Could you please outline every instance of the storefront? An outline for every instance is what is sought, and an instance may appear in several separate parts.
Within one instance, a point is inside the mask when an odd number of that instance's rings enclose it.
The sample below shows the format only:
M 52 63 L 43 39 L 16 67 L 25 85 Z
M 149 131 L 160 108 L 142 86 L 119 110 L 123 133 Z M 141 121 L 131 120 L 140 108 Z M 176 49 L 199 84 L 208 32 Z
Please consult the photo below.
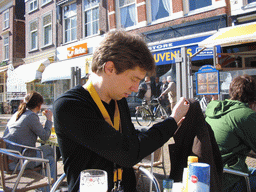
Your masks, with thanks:
M 226 98 L 228 94 L 229 85 L 233 78 L 239 75 L 247 74 L 256 77 L 256 22 L 245 24 L 230 27 L 222 28 L 216 33 L 210 37 L 199 43 L 199 45 L 201 48 L 205 47 L 210 48 L 217 45 L 221 47 L 221 53 L 218 53 L 216 58 L 217 62 L 216 68 L 220 70 L 221 94 L 220 93 L 221 99 Z
M 52 102 L 60 95 L 71 88 L 71 67 L 79 68 L 81 71 L 81 84 L 85 83 L 85 78 L 87 74 L 91 71 L 91 65 L 92 55 L 94 50 L 98 45 L 103 38 L 103 36 L 98 36 L 92 38 L 83 40 L 78 42 L 62 46 L 57 48 L 57 58 L 58 62 L 53 63 L 47 67 L 44 71 L 42 75 L 41 83 L 46 84 L 52 83 L 53 87 L 53 93 Z

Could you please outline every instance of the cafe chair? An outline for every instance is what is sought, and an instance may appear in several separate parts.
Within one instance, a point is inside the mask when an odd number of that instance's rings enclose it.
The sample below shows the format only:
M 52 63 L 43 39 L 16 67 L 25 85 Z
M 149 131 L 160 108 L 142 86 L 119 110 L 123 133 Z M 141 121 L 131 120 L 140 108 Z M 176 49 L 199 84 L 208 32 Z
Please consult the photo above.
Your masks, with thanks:
M 53 181 L 50 176 L 50 169 L 49 160 L 40 158 L 32 157 L 27 157 L 20 154 L 16 151 L 2 148 L 0 150 L 0 168 L 1 184 L 4 191 L 6 192 L 13 191 L 11 192 L 27 191 L 44 187 L 49 186 L 50 189 Z M 29 162 L 41 162 L 45 165 L 48 177 L 37 172 L 32 170 L 26 170 L 26 167 Z M 20 171 L 10 172 L 9 170 L 5 170 L 6 164 L 7 164 L 6 159 L 8 162 L 8 157 L 12 157 L 16 159 L 18 159 L 20 167 Z
M 153 174 L 149 173 L 151 172 L 149 171 L 145 168 L 141 166 L 140 167 L 139 165 L 138 170 L 140 173 L 140 174 L 144 174 L 148 179 L 150 179 L 154 185 L 155 189 L 156 192 L 160 192 L 161 190 L 160 185 L 158 181 Z
M 165 167 L 164 156 L 164 152 L 163 150 L 164 146 L 163 146 L 159 148 L 155 151 L 154 152 L 154 158 L 152 163 L 151 160 L 151 156 L 152 158 L 151 154 L 144 158 L 141 162 L 137 163 L 134 167 L 134 169 L 137 169 L 138 167 L 151 168 L 151 166 L 154 167 L 162 168 L 166 179 L 166 176 L 167 178 Z
M 50 192 L 54 192 L 59 188 L 63 181 L 66 177 L 66 175 L 67 174 L 63 173 L 54 184 L 52 187 Z
M 251 192 L 251 190 L 249 178 L 249 174 L 247 173 L 246 173 L 239 171 L 226 168 L 223 168 L 223 173 L 226 173 L 235 175 L 243 177 L 245 180 L 247 191 L 247 192 Z

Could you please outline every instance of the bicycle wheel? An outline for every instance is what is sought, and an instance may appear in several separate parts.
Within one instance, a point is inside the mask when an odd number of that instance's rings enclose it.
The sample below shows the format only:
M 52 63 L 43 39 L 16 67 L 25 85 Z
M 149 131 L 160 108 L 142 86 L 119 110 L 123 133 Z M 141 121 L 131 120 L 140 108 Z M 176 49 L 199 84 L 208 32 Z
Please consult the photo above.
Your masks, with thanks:
M 168 117 L 168 116 L 164 108 L 163 108 L 160 104 L 157 108 L 155 116 L 156 119 L 161 119 L 159 118 L 164 119 Z
M 144 108 L 138 108 L 140 109 L 136 110 L 135 115 L 137 123 L 141 126 L 149 126 L 151 124 L 152 120 L 152 115 L 150 111 L 148 109 Z

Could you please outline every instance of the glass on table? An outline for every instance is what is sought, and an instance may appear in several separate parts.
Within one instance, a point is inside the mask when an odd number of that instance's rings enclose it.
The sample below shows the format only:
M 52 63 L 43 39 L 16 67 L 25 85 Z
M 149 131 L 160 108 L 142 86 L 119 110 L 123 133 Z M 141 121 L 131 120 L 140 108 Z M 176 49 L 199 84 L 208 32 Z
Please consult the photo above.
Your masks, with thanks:
M 80 192 L 106 192 L 108 191 L 108 187 L 107 172 L 103 170 L 95 169 L 87 169 L 89 170 L 85 170 L 80 173 Z

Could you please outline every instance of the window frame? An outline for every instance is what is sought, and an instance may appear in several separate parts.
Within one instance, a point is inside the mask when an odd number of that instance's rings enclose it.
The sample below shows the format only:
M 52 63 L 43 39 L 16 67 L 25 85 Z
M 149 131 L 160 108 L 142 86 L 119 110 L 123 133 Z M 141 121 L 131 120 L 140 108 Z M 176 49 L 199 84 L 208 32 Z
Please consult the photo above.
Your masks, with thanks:
M 148 23 L 155 24 L 163 22 L 169 21 L 171 17 L 173 14 L 173 0 L 169 0 L 170 5 L 170 9 L 169 16 L 158 19 L 157 19 L 153 21 L 152 16 L 151 4 L 151 0 L 150 1 L 146 1 L 147 10 Z
M 42 18 L 42 46 L 45 47 L 52 45 L 53 43 L 52 38 L 53 40 L 53 15 L 51 10 L 50 12 L 48 12 L 43 15 L 42 16 L 41 20 Z M 45 44 L 45 28 L 49 26 L 51 26 L 51 29 L 49 37 L 49 43 L 47 44 Z M 51 20 L 50 24 L 44 25 L 44 18 L 50 15 L 51 16 Z
M 4 51 L 3 56 L 3 61 L 6 61 L 10 59 L 10 39 L 9 35 L 4 35 L 3 38 L 3 53 Z M 5 39 L 8 39 L 8 44 L 5 43 Z M 7 53 L 6 51 L 8 49 Z M 7 49 L 5 48 L 7 47 Z
M 39 35 L 38 30 L 39 30 L 38 27 L 39 26 L 38 19 L 34 19 L 36 20 L 31 20 L 33 21 L 29 22 L 29 31 L 28 29 L 29 33 L 29 50 L 32 51 L 38 50 L 39 44 L 38 46 L 39 42 L 38 44 L 39 41 L 38 38 L 39 40 L 38 35 Z M 35 48 L 32 48 L 32 43 L 33 43 L 32 39 L 32 35 L 35 31 L 37 34 L 35 42 L 36 44 L 35 43 Z M 37 27 L 36 29 L 32 31 L 30 30 L 31 28 L 31 24 L 35 23 L 34 22 L 36 23 Z
M 120 8 L 119 3 L 120 0 L 116 0 L 115 2 L 116 8 L 116 15 L 117 27 L 118 29 L 122 28 L 128 30 L 130 30 L 136 28 L 136 27 L 138 24 L 138 18 L 137 5 L 136 0 L 133 1 L 135 2 L 131 3 L 130 3 Z M 134 3 L 135 7 L 135 21 L 133 26 L 125 27 L 121 26 L 121 8 L 126 7 L 133 5 Z
M 75 29 L 76 29 L 75 39 L 72 40 L 72 38 L 70 41 L 66 41 L 65 37 L 66 33 L 66 29 L 65 28 L 66 26 L 65 21 L 68 19 L 70 19 L 70 22 L 72 18 L 75 18 L 76 20 L 76 24 L 77 22 L 77 5 L 76 2 L 72 2 L 68 4 L 67 4 L 62 7 L 62 13 L 63 29 L 63 40 L 64 44 L 76 41 L 77 39 L 77 24 L 76 25 Z M 72 6 L 70 5 L 75 4 L 76 6 L 76 14 L 71 16 L 72 17 L 68 17 L 66 20 L 65 15 L 65 7 Z M 68 30 L 70 30 L 70 37 L 72 37 L 72 27 Z
M 50 3 L 51 2 L 53 1 L 51 0 L 40 0 L 42 1 L 41 5 L 42 7 Z M 44 1 L 45 1 L 45 2 L 44 3 Z
M 99 17 L 100 11 L 100 0 L 97 1 L 99 1 L 97 5 L 91 6 L 90 8 L 86 9 L 85 8 L 85 1 L 87 0 L 83 0 L 83 37 L 85 38 L 97 35 L 101 34 L 100 33 L 100 15 Z M 93 9 L 97 8 L 98 8 L 99 14 L 98 12 L 98 16 L 99 16 L 97 20 L 93 20 L 92 17 L 93 19 L 93 14 L 91 13 L 91 19 L 89 23 L 91 24 L 91 35 L 89 35 L 85 36 L 86 29 L 85 28 L 85 12 L 89 11 L 90 10 L 92 12 Z M 93 30 L 92 23 L 95 21 L 99 22 L 98 23 L 98 29 L 97 33 L 93 34 Z
M 31 0 L 33 1 L 29 2 L 29 13 L 33 12 L 38 9 L 38 0 Z M 33 4 L 33 9 L 31 9 L 31 4 Z M 35 5 L 35 1 L 36 3 L 36 8 Z
M 248 0 L 243 0 L 243 6 L 244 4 L 243 8 L 245 9 L 252 8 L 256 7 L 256 1 L 254 2 L 249 3 Z
M 9 9 L 3 12 L 3 30 L 6 29 L 10 27 L 10 13 Z M 5 18 L 5 15 L 8 14 L 8 19 Z M 7 26 L 6 24 L 7 22 Z

